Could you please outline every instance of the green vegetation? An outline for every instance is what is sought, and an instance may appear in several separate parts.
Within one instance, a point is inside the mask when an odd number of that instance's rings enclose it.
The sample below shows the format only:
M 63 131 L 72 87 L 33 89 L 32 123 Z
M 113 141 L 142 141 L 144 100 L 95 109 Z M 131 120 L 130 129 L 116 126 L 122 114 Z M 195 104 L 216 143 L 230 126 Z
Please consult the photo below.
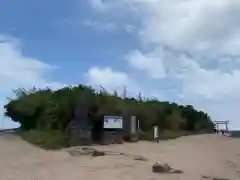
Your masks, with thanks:
M 47 150 L 49 149 L 53 150 L 56 149 L 60 149 L 63 147 L 68 147 L 68 138 L 66 133 L 59 131 L 40 130 L 31 130 L 27 131 L 21 130 L 20 129 L 19 134 L 22 138 L 30 143 Z
M 208 115 L 202 111 L 198 111 L 191 105 L 184 106 L 168 102 L 162 102 L 155 99 L 142 99 L 140 96 L 137 100 L 133 98 L 121 98 L 115 93 L 112 95 L 105 93 L 97 93 L 90 87 L 79 85 L 80 86 L 73 87 L 69 86 L 55 91 L 48 88 L 44 89 L 36 89 L 34 88 L 30 90 L 20 89 L 14 91 L 16 96 L 14 99 L 9 99 L 9 102 L 4 106 L 5 110 L 5 116 L 9 117 L 12 121 L 20 123 L 20 135 L 28 141 L 45 148 L 58 148 L 68 146 L 68 136 L 69 124 L 73 118 L 74 111 L 79 103 L 90 107 L 88 114 L 92 114 L 88 117 L 91 122 L 94 118 L 104 115 L 121 115 L 125 116 L 136 115 L 140 122 L 140 127 L 143 139 L 149 139 L 151 133 L 145 133 L 151 131 L 154 123 L 159 126 L 161 131 L 167 132 L 166 138 L 179 136 L 179 132 L 188 132 L 195 133 L 203 131 L 212 131 L 213 127 L 213 123 Z M 83 107 L 79 107 L 82 109 L 87 109 Z M 95 108 L 94 114 L 93 116 L 93 111 Z

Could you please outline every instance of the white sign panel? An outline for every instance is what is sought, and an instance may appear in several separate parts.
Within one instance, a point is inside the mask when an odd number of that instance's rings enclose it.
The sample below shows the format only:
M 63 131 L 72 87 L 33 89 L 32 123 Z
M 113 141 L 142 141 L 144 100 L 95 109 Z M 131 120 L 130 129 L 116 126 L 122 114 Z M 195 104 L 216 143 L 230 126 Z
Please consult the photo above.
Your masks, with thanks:
M 122 129 L 123 117 L 117 116 L 104 116 L 104 128 L 107 129 Z

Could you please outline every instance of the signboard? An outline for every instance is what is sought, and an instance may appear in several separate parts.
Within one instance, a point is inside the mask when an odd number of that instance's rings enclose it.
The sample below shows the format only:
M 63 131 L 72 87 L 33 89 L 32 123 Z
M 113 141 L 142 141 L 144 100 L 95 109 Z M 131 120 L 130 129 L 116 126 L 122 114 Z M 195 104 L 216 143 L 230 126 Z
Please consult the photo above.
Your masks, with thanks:
M 122 129 L 123 123 L 123 117 L 119 116 L 104 116 L 104 128 L 107 129 Z

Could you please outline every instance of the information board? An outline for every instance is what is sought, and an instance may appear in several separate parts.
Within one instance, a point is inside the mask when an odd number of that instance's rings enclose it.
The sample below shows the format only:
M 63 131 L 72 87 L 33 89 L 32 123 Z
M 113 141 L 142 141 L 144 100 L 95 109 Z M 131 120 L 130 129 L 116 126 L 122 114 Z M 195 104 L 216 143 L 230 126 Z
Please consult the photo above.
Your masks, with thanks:
M 104 128 L 107 129 L 122 129 L 123 127 L 123 117 L 119 116 L 104 116 Z

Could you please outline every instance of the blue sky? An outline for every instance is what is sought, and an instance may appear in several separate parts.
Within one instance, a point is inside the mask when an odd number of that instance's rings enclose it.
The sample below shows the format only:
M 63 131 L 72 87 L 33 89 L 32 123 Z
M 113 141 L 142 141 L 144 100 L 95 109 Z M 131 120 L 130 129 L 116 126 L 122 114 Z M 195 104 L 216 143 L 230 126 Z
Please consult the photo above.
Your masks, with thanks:
M 41 87 L 50 86 L 54 88 L 60 88 L 67 84 L 76 84 L 80 83 L 89 84 L 98 90 L 101 83 L 109 92 L 116 90 L 122 94 L 123 86 L 127 86 L 128 95 L 136 95 L 140 92 L 145 96 L 153 96 L 163 100 L 173 101 L 184 104 L 192 104 L 197 108 L 208 112 L 213 120 L 230 120 L 232 129 L 240 129 L 240 123 L 238 119 L 238 113 L 240 106 L 240 98 L 238 91 L 240 87 L 240 2 L 232 0 L 190 0 L 186 1 L 176 0 L 172 1 L 162 0 L 86 0 L 35 1 L 25 0 L 16 2 L 4 0 L 0 2 L 0 93 L 0 104 L 2 108 L 6 101 L 6 97 L 12 96 L 12 89 L 20 87 L 28 88 L 34 86 Z M 3 108 L 0 112 L 1 121 L 0 127 L 9 128 L 17 125 L 3 117 Z

